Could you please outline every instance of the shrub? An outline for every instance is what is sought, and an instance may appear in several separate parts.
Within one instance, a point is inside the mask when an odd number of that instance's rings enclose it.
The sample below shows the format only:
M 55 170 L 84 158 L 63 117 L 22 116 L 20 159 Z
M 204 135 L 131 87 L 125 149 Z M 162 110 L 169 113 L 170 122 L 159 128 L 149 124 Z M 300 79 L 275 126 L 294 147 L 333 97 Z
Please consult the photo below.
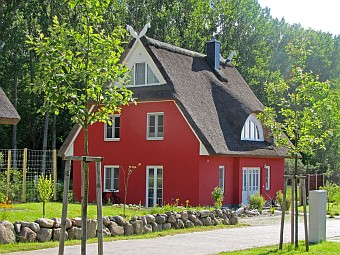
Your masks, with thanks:
M 45 204 L 52 198 L 53 192 L 53 185 L 51 175 L 47 176 L 39 176 L 38 183 L 37 188 L 38 186 L 39 196 L 39 200 L 43 202 L 43 217 L 45 217 Z
M 326 185 L 324 187 L 320 187 L 321 190 L 326 190 L 327 192 L 327 209 L 329 212 L 330 208 L 330 204 L 333 203 L 340 202 L 336 200 L 338 200 L 340 196 L 340 190 L 339 186 L 335 183 L 331 181 L 326 181 Z
M 249 199 L 250 207 L 252 209 L 259 209 L 257 210 L 262 211 L 262 209 L 265 204 L 265 198 L 261 195 L 258 193 L 254 193 L 256 194 L 251 195 Z
M 224 199 L 223 192 L 222 188 L 216 187 L 215 187 L 212 192 L 211 194 L 214 201 L 214 207 L 217 208 L 221 208 L 222 206 L 223 201 Z
M 9 173 L 9 178 L 8 194 L 8 198 L 12 200 L 13 201 L 15 201 L 19 202 L 21 200 L 22 188 L 22 175 L 21 171 L 15 169 L 11 169 Z M 7 171 L 5 171 L 0 174 L 0 192 L 4 194 L 7 194 Z
M 292 193 L 288 192 L 286 194 L 286 211 L 289 211 L 291 204 L 291 194 Z M 282 206 L 283 202 L 283 194 L 281 190 L 279 190 L 276 194 L 277 199 L 278 203 Z

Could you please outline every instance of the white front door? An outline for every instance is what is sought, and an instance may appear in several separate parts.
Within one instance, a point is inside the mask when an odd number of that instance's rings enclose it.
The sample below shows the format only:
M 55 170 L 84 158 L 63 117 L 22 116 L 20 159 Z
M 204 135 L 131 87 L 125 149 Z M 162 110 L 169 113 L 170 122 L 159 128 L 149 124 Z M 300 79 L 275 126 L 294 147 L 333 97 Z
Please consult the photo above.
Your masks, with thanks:
M 163 167 L 161 166 L 149 166 L 147 167 L 146 186 L 146 206 L 149 207 L 153 207 L 157 204 L 161 206 L 163 201 L 162 202 L 163 188 Z
M 247 205 L 249 201 L 249 197 L 254 194 L 258 192 L 259 194 L 260 190 L 260 168 L 256 167 L 246 167 L 242 168 L 242 204 Z

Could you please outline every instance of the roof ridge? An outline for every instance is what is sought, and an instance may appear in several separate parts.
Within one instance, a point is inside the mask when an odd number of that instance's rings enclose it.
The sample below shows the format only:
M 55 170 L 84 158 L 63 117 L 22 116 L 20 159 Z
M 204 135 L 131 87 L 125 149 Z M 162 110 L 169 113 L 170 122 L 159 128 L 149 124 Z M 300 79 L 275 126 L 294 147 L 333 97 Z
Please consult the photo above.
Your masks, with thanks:
M 204 54 L 193 51 L 176 46 L 166 43 L 159 41 L 155 39 L 144 36 L 144 37 L 149 45 L 156 46 L 154 47 L 165 49 L 172 52 L 182 54 L 187 56 L 199 58 L 204 59 L 206 58 L 206 55 Z

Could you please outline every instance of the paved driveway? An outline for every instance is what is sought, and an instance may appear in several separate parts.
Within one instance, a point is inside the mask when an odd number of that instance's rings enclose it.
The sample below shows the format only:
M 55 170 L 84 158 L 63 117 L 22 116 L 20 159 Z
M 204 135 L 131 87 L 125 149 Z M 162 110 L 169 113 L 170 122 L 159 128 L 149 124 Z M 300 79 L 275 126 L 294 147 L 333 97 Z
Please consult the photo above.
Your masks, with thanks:
M 182 234 L 151 239 L 127 240 L 108 242 L 104 242 L 104 254 L 109 255 L 115 254 L 134 255 L 145 254 L 150 255 L 163 254 L 167 255 L 196 254 L 213 254 L 225 251 L 230 251 L 244 249 L 261 246 L 278 244 L 280 228 L 279 220 L 272 221 L 262 221 L 254 226 L 231 229 L 224 229 L 211 231 Z M 327 239 L 331 240 L 340 238 L 340 219 L 327 219 Z M 42 250 L 25 252 L 9 253 L 12 255 L 47 255 L 58 254 L 58 248 L 51 248 Z M 65 247 L 65 255 L 76 255 L 80 254 L 80 245 L 70 246 Z M 284 242 L 290 242 L 290 223 L 285 224 L 284 238 Z M 97 244 L 87 244 L 87 254 L 97 254 Z M 304 234 L 303 223 L 299 224 L 299 240 L 304 239 Z

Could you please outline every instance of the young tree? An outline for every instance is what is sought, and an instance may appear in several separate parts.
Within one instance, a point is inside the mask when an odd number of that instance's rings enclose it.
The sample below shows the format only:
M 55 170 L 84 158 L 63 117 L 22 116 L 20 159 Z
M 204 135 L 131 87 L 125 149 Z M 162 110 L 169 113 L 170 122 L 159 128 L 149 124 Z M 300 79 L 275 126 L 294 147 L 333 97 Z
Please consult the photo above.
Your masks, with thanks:
M 309 53 L 303 45 L 307 42 L 299 41 L 296 46 L 289 44 L 287 50 L 292 58 L 296 58 L 291 71 L 291 77 L 286 81 L 282 80 L 278 84 L 270 83 L 266 85 L 266 92 L 270 105 L 266 107 L 260 117 L 265 126 L 269 127 L 272 131 L 274 139 L 278 145 L 285 146 L 295 160 L 293 179 L 295 184 L 293 188 L 295 196 L 295 246 L 298 246 L 297 234 L 298 214 L 297 179 L 298 173 L 298 158 L 300 153 L 307 155 L 311 155 L 314 153 L 316 144 L 319 148 L 324 148 L 324 139 L 332 134 L 330 129 L 319 130 L 322 126 L 322 119 L 325 109 L 330 109 L 332 102 L 328 96 L 331 89 L 328 82 L 319 82 L 318 77 L 314 77 L 312 73 L 304 73 L 300 66 L 304 65 L 306 58 Z M 285 139 L 287 135 L 289 140 Z
M 73 122 L 83 127 L 84 133 L 84 156 L 89 155 L 88 138 L 88 127 L 95 122 L 110 122 L 109 115 L 120 112 L 121 106 L 126 105 L 132 100 L 132 92 L 126 88 L 124 84 L 127 80 L 127 67 L 120 63 L 120 55 L 123 51 L 122 44 L 125 30 L 120 27 L 113 28 L 111 32 L 103 29 L 103 14 L 111 1 L 87 0 L 69 0 L 69 10 L 73 15 L 74 19 L 73 23 L 60 22 L 56 15 L 53 19 L 53 26 L 49 28 L 50 37 L 46 37 L 42 32 L 38 38 L 29 37 L 29 42 L 39 59 L 34 88 L 36 92 L 44 96 L 44 106 L 39 110 L 43 113 L 49 111 L 59 114 L 60 109 L 68 109 Z M 81 200 L 82 204 L 82 235 L 81 250 L 82 254 L 86 254 L 88 183 L 88 165 L 85 164 L 82 174 L 83 191 Z
M 48 201 L 52 198 L 53 192 L 53 184 L 52 180 L 51 175 L 47 176 L 41 175 L 43 176 L 39 176 L 38 181 L 37 187 L 39 192 L 39 200 L 42 201 L 43 205 L 43 217 L 45 217 L 46 213 L 45 206 Z

